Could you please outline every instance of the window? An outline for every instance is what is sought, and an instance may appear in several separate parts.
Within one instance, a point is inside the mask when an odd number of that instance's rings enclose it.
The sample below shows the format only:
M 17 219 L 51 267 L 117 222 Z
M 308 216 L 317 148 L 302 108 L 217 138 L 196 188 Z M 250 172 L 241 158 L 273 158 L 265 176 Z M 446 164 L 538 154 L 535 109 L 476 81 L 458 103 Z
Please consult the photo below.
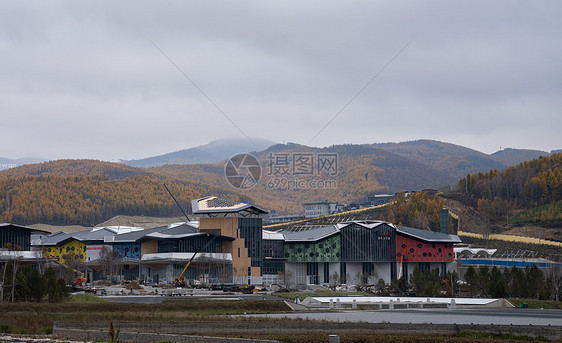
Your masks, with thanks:
M 266 260 L 264 260 L 263 263 L 262 270 L 262 274 L 270 274 L 276 275 L 280 272 L 284 272 L 285 270 L 285 265 L 284 261 Z
M 251 267 L 261 267 L 263 258 L 262 235 L 262 231 L 261 218 L 238 218 L 238 225 L 240 233 L 239 237 L 244 238 L 245 246 L 248 250 L 248 255 L 251 260 Z

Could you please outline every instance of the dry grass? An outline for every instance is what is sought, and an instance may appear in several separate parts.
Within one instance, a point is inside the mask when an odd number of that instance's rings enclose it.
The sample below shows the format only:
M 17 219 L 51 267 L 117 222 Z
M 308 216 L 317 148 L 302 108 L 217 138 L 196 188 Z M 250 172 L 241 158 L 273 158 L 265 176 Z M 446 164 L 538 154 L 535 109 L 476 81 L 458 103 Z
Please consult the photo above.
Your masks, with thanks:
M 535 338 L 485 333 L 462 333 L 454 335 L 418 334 L 389 334 L 371 333 L 367 334 L 363 333 L 347 333 L 339 335 L 341 342 L 352 343 L 392 343 L 399 342 L 406 343 L 425 342 L 430 343 L 451 342 L 456 343 L 503 342 L 539 341 Z M 287 334 L 256 334 L 250 333 L 243 335 L 238 335 L 237 338 L 246 338 L 263 339 L 278 340 L 284 343 L 323 343 L 328 342 L 330 333 L 302 332 Z
M 112 322 L 121 321 L 215 321 L 219 320 L 262 321 L 271 319 L 221 316 L 227 314 L 282 312 L 287 311 L 286 305 L 279 301 L 209 301 L 187 300 L 172 300 L 157 304 L 135 304 L 106 302 L 102 303 L 74 302 L 56 304 L 42 303 L 0 303 L 0 332 L 20 334 L 51 334 L 54 321 L 99 321 Z M 529 338 L 492 334 L 475 334 L 441 335 L 407 334 L 341 333 L 341 342 L 359 343 L 380 342 L 426 342 L 430 343 L 447 342 L 519 342 Z M 284 334 L 267 334 L 249 331 L 235 337 L 250 338 L 274 339 L 287 343 L 306 343 L 327 342 L 330 332 L 325 333 L 312 332 L 303 330 Z
M 487 239 L 493 239 L 505 241 L 510 242 L 524 243 L 531 244 L 542 244 L 560 247 L 562 247 L 562 242 L 556 242 L 538 238 L 517 236 L 513 235 L 497 234 L 490 234 Z M 484 239 L 483 235 L 474 233 L 458 231 L 458 235 L 461 236 L 473 237 L 475 238 Z
M 45 333 L 52 329 L 53 321 L 155 321 L 174 320 L 179 321 L 228 320 L 229 318 L 222 315 L 284 312 L 290 310 L 283 302 L 277 301 L 215 301 L 193 300 L 171 300 L 156 304 L 142 304 L 103 302 L 99 303 L 85 302 L 80 300 L 80 302 L 52 303 L 0 303 L 0 332 L 23 333 Z

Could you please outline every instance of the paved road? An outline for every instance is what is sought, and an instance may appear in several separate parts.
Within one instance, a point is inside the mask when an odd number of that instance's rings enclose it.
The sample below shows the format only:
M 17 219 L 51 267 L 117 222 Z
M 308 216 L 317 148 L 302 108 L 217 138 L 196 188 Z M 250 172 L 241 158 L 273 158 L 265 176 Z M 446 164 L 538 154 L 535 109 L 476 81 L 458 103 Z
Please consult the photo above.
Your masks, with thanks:
M 562 326 L 562 310 L 544 310 L 522 309 L 412 309 L 360 311 L 318 312 L 252 315 L 247 316 L 278 318 L 283 317 L 330 321 L 339 321 L 380 323 L 384 322 L 395 323 L 414 323 L 421 324 L 425 323 L 442 324 L 483 324 L 506 325 L 545 325 Z M 284 299 L 275 296 L 254 294 L 250 295 L 236 294 L 227 294 L 223 295 L 214 293 L 189 296 L 107 296 L 103 298 L 116 302 L 133 303 L 159 303 L 166 300 L 225 300 L 229 299 L 233 301 L 240 300 L 275 300 L 279 301 Z
M 275 296 L 255 294 L 247 295 L 243 294 L 227 295 L 218 294 L 214 295 L 206 295 L 180 296 L 156 296 L 152 295 L 148 296 L 103 296 L 102 298 L 116 302 L 129 303 L 159 303 L 168 300 L 273 300 L 280 301 L 284 299 Z
M 415 309 L 405 310 L 400 310 L 352 311 L 330 312 L 296 313 L 278 314 L 246 315 L 260 317 L 279 318 L 283 317 L 297 319 L 295 318 L 329 321 L 349 322 L 392 323 L 411 323 L 422 324 L 426 323 L 441 324 L 483 324 L 506 325 L 545 325 L 562 326 L 562 310 L 556 310 L 508 309 Z

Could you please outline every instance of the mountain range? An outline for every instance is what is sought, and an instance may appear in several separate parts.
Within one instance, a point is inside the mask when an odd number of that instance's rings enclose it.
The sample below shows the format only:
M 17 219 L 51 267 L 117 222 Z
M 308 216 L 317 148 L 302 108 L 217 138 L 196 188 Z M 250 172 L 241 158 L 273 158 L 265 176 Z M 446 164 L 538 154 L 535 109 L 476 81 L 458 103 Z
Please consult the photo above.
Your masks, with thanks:
M 460 178 L 470 173 L 485 172 L 495 168 L 500 170 L 536 156 L 548 156 L 547 152 L 529 150 L 507 149 L 488 155 L 462 146 L 430 140 L 421 140 L 408 142 L 355 145 L 350 144 L 319 148 L 291 143 L 270 145 L 271 141 L 257 140 L 250 146 L 260 167 L 252 167 L 260 173 L 251 176 L 248 180 L 256 183 L 254 187 L 247 189 L 234 188 L 227 178 L 232 169 L 225 168 L 227 160 L 234 154 L 247 151 L 249 141 L 226 140 L 213 142 L 207 145 L 141 160 L 134 162 L 147 167 L 137 167 L 125 164 L 85 160 L 62 160 L 25 165 L 0 172 L 0 221 L 10 221 L 25 224 L 40 222 L 52 224 L 74 224 L 91 225 L 120 214 L 154 216 L 174 216 L 181 215 L 161 184 L 166 183 L 184 206 L 189 206 L 190 199 L 208 195 L 218 195 L 232 200 L 252 202 L 279 213 L 301 213 L 303 202 L 326 200 L 348 203 L 361 201 L 370 195 L 451 186 L 456 187 Z M 323 170 L 327 165 L 319 159 L 327 156 L 335 157 L 335 170 Z M 250 169 L 239 168 L 239 162 L 234 161 L 234 173 L 243 173 Z M 186 163 L 194 160 L 211 162 Z M 259 151 L 260 144 L 267 147 Z
M 266 149 L 270 146 L 276 143 L 265 139 L 223 139 L 221 140 L 215 140 L 207 144 L 191 148 L 156 156 L 134 160 L 123 160 L 122 163 L 132 166 L 145 168 L 170 164 L 205 164 L 214 163 L 228 158 L 239 153 L 244 153 L 256 151 L 261 151 Z
M 446 172 L 455 178 L 463 177 L 468 173 L 489 170 L 495 168 L 501 169 L 543 156 L 548 156 L 555 153 L 562 152 L 562 149 L 549 152 L 537 150 L 506 148 L 489 155 L 475 150 L 454 144 L 431 140 L 418 140 L 398 143 L 375 143 L 362 145 L 387 151 L 396 155 L 428 165 L 438 170 Z M 231 138 L 215 140 L 203 145 L 155 156 L 132 160 L 121 159 L 116 161 L 130 166 L 148 168 L 166 165 L 185 164 L 211 164 L 225 160 L 239 153 L 261 152 L 275 145 L 274 141 L 256 138 L 251 139 L 239 139 Z M 12 159 L 0 157 L 0 171 L 24 165 L 44 162 L 49 160 L 41 157 Z

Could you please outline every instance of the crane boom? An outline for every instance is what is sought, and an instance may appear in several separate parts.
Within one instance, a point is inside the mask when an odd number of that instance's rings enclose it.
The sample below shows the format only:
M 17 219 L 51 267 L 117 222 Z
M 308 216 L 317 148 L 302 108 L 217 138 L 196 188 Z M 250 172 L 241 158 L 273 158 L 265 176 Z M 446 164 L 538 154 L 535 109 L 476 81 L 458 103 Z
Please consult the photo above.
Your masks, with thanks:
M 190 220 L 185 212 L 177 200 L 166 185 L 165 183 L 163 184 L 165 188 L 171 196 L 172 197 L 176 204 L 179 208 L 186 218 L 189 223 Z
M 218 235 L 214 235 L 210 240 L 201 244 L 194 253 L 193 255 L 185 266 L 178 278 L 177 277 L 176 282 L 177 284 L 181 284 L 184 282 L 183 277 L 183 276 L 187 269 L 194 259 L 195 257 L 199 252 L 201 250 L 205 248 L 218 237 Z M 206 238 L 209 238 L 210 234 L 206 234 Z

